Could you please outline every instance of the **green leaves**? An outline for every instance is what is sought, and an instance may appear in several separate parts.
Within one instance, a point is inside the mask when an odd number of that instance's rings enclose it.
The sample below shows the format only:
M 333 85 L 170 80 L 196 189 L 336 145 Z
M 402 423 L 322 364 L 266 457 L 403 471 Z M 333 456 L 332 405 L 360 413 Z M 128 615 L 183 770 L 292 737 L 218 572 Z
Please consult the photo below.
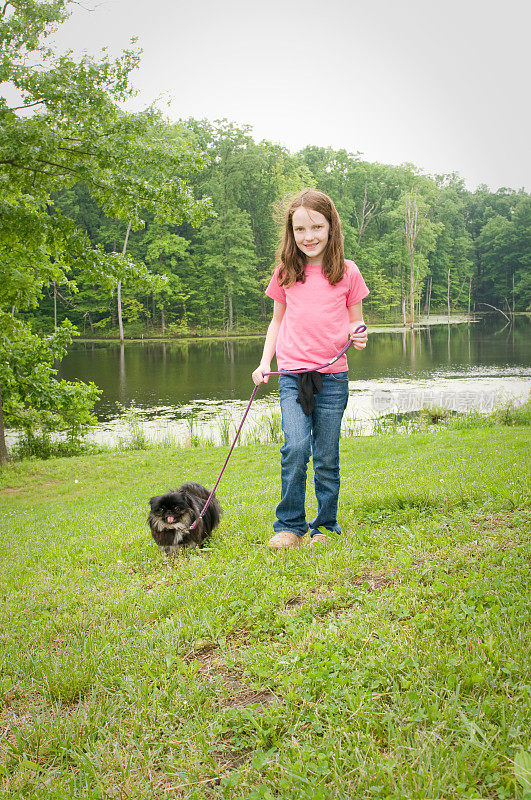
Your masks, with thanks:
M 20 100 L 9 106 L 5 97 L 0 98 L 0 262 L 2 266 L 3 288 L 0 310 L 4 324 L 2 336 L 2 396 L 7 424 L 25 428 L 27 432 L 56 430 L 66 427 L 76 436 L 92 419 L 90 410 L 98 394 L 95 386 L 55 381 L 54 360 L 61 357 L 73 331 L 68 324 L 41 343 L 16 316 L 18 311 L 35 308 L 48 284 L 68 286 L 73 295 L 82 283 L 95 285 L 110 294 L 120 281 L 141 291 L 160 290 L 166 282 L 164 275 L 152 276 L 138 260 L 94 244 L 56 204 L 58 192 L 82 183 L 93 200 L 110 217 L 129 221 L 133 230 L 143 229 L 145 216 L 149 212 L 157 224 L 186 222 L 195 226 L 210 213 L 210 200 L 196 199 L 185 178 L 204 164 L 194 145 L 195 137 L 182 126 L 168 124 L 153 108 L 137 114 L 125 114 L 118 104 L 133 92 L 128 79 L 141 58 L 138 49 L 127 50 L 116 60 L 104 53 L 98 60 L 86 55 L 75 61 L 71 53 L 57 54 L 46 44 L 49 36 L 68 15 L 71 1 L 41 2 L 14 0 L 6 2 L 0 10 L 0 79 Z M 0 454 L 3 450 L 3 430 L 0 425 Z
M 66 321 L 52 335 L 42 338 L 32 334 L 24 324 L 0 311 L 0 385 L 2 389 L 3 409 L 5 425 L 23 429 L 28 437 L 35 436 L 39 431 L 47 433 L 59 430 L 67 430 L 70 437 L 77 438 L 84 428 L 95 421 L 91 410 L 100 392 L 93 383 L 56 381 L 57 364 L 65 354 L 76 329 Z

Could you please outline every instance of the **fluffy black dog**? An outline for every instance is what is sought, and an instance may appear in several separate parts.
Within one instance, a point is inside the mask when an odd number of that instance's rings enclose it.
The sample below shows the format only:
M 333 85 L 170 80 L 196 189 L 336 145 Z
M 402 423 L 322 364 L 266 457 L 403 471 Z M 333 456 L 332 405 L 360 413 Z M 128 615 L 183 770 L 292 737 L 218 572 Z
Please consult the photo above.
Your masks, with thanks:
M 153 538 L 161 550 L 167 554 L 178 552 L 181 548 L 191 546 L 201 546 L 219 523 L 222 512 L 221 506 L 214 495 L 203 517 L 199 519 L 200 514 L 210 493 L 205 487 L 197 483 L 185 483 L 176 490 L 151 498 L 149 502 L 151 509 L 148 519 Z M 195 520 L 199 520 L 193 531 L 189 528 Z

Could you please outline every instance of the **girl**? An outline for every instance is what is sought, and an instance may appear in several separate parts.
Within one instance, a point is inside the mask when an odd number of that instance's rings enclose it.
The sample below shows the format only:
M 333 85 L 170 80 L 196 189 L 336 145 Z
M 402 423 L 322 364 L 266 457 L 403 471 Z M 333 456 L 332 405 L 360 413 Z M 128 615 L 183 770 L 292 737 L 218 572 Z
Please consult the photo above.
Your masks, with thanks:
M 268 382 L 271 360 L 276 351 L 278 370 L 315 368 L 330 360 L 344 345 L 348 334 L 357 350 L 366 347 L 367 333 L 353 333 L 363 323 L 362 300 L 370 293 L 355 263 L 345 259 L 339 215 L 330 197 L 317 190 L 304 190 L 294 198 L 288 208 L 281 252 L 281 262 L 276 268 L 265 293 L 274 300 L 273 316 L 267 332 L 261 363 L 252 375 L 254 383 Z M 339 440 L 342 417 L 348 400 L 348 377 L 346 355 L 333 364 L 305 375 L 279 375 L 279 386 L 284 442 L 281 448 L 281 497 L 273 527 L 275 534 L 268 543 L 271 548 L 298 546 L 309 527 L 312 545 L 328 538 L 318 528 L 341 534 L 337 519 L 339 485 Z M 305 514 L 305 497 L 307 464 L 312 453 L 318 514 L 308 525 Z

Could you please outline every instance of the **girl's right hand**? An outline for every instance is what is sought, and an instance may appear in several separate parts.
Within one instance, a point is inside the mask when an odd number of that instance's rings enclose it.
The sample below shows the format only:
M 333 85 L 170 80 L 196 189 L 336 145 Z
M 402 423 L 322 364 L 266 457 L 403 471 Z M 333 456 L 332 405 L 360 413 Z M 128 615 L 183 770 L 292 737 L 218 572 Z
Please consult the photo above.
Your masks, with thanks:
M 263 382 L 266 383 L 269 381 L 269 377 L 270 365 L 266 365 L 260 364 L 258 368 L 252 373 L 252 377 L 253 381 L 256 386 Z

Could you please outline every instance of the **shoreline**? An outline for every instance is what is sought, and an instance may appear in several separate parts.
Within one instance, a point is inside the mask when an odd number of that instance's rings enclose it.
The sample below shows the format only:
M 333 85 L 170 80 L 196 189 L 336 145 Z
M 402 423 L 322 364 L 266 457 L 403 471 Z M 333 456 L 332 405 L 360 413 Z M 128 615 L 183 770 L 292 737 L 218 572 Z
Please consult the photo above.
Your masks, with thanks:
M 461 407 L 455 401 L 443 403 L 427 402 L 411 409 L 409 395 L 394 397 L 383 393 L 378 397 L 379 413 L 369 418 L 349 414 L 348 407 L 342 424 L 340 442 L 376 438 L 406 438 L 416 434 L 431 434 L 458 429 L 472 431 L 509 426 L 529 426 L 531 419 L 531 394 L 528 390 L 527 395 L 507 398 L 499 404 L 485 394 L 485 407 L 469 408 L 466 403 Z M 131 409 L 121 420 L 123 426 L 115 436 L 99 438 L 95 430 L 89 431 L 77 449 L 68 453 L 60 449 L 66 438 L 53 434 L 48 438 L 52 451 L 48 456 L 17 454 L 17 439 L 8 437 L 9 463 L 3 467 L 18 465 L 41 458 L 47 461 L 63 458 L 93 458 L 106 453 L 121 455 L 155 451 L 194 452 L 198 451 L 211 452 L 220 449 L 225 452 L 233 440 L 241 415 L 243 405 L 229 421 L 226 417 L 221 427 L 211 423 L 203 426 L 198 418 L 190 418 L 179 434 L 178 429 L 151 427 L 150 421 Z M 250 415 L 248 427 L 237 442 L 237 447 L 279 445 L 283 442 L 279 409 L 270 406 L 257 409 L 254 417 Z
M 144 334 L 124 337 L 124 343 L 142 343 L 146 342 L 161 343 L 216 341 L 231 341 L 243 339 L 262 339 L 266 336 L 267 325 L 263 331 L 249 332 L 219 332 L 207 334 L 195 334 L 191 333 L 181 336 L 165 336 L 157 334 Z M 485 316 L 481 314 L 473 314 L 469 316 L 465 314 L 453 315 L 448 323 L 448 316 L 441 314 L 436 314 L 429 317 L 421 317 L 415 324 L 413 330 L 417 332 L 436 325 L 450 325 L 479 322 Z M 403 324 L 395 322 L 367 324 L 368 330 L 371 334 L 405 332 L 412 331 L 409 323 Z M 98 337 L 79 334 L 72 343 L 100 343 L 121 344 L 118 336 L 104 336 Z M 527 312 L 522 312 L 527 316 Z

